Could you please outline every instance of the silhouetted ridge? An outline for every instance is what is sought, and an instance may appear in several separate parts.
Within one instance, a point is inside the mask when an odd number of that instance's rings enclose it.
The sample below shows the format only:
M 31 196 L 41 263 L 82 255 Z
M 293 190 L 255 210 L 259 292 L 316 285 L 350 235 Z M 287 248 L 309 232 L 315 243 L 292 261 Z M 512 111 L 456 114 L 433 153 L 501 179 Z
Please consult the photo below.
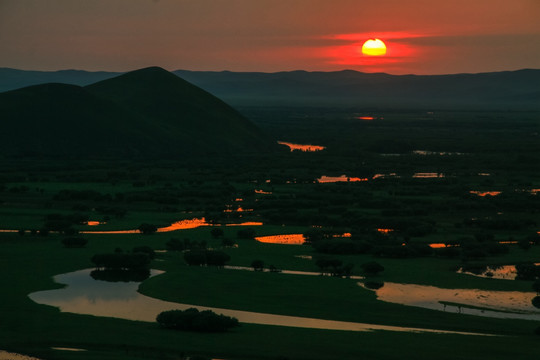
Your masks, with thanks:
M 155 127 L 178 136 L 170 142 L 164 141 L 163 144 L 173 149 L 182 149 L 182 153 L 203 154 L 208 153 L 233 154 L 238 151 L 256 152 L 268 150 L 273 146 L 264 136 L 257 127 L 231 107 L 209 93 L 165 70 L 157 67 L 152 67 L 135 71 L 110 79 L 99 82 L 86 87 L 92 94 L 115 101 L 119 105 L 130 111 L 147 118 Z M 163 141 L 168 138 L 163 135 Z
M 3 154 L 35 154 L 57 156 L 145 156 L 174 157 L 218 155 L 234 155 L 238 153 L 253 153 L 269 151 L 275 144 L 265 137 L 252 123 L 219 99 L 161 68 L 153 67 L 135 71 L 85 87 L 62 84 L 42 84 L 0 94 L 0 111 L 3 115 L 0 127 Z

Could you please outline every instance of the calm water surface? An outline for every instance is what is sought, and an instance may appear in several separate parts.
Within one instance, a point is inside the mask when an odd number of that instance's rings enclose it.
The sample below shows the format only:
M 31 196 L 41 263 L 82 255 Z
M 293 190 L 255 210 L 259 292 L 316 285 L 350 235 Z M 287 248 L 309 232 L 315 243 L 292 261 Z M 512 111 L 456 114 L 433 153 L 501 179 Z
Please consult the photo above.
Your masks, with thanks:
M 91 269 L 87 269 L 55 276 L 54 280 L 59 283 L 68 285 L 65 288 L 32 293 L 28 296 L 36 303 L 54 306 L 65 312 L 152 322 L 160 312 L 175 309 L 184 310 L 193 307 L 203 310 L 211 310 L 217 313 L 236 317 L 240 322 L 269 325 L 334 330 L 363 331 L 382 330 L 394 331 L 448 333 L 468 335 L 486 335 L 483 334 L 391 326 L 328 320 L 260 313 L 176 303 L 159 300 L 137 293 L 139 282 L 121 282 L 111 283 L 92 279 L 90 275 Z M 152 270 L 152 276 L 160 275 L 161 271 Z
M 411 306 L 415 306 L 442 311 L 489 317 L 530 320 L 540 320 L 540 310 L 532 305 L 531 301 L 537 294 L 533 292 L 505 291 L 491 291 L 476 289 L 445 289 L 432 286 L 395 283 L 384 283 L 383 287 L 375 291 L 379 300 Z M 478 307 L 486 309 L 475 309 L 470 307 Z

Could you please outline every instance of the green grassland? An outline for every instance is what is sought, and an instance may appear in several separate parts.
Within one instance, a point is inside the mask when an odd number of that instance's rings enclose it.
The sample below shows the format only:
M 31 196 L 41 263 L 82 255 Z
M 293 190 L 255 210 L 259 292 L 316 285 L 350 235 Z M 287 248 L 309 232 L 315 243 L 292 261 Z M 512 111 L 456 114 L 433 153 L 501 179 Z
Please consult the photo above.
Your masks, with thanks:
M 540 261 L 540 246 L 532 240 L 540 227 L 540 198 L 529 190 L 540 188 L 540 169 L 536 164 L 539 152 L 537 113 L 437 113 L 433 116 L 417 112 L 379 114 L 385 119 L 367 123 L 352 118 L 359 110 L 303 110 L 305 115 L 278 120 L 270 109 L 246 109 L 261 127 L 281 140 L 328 146 L 320 153 L 283 152 L 269 157 L 188 161 L 152 161 L 101 160 L 1 159 L 4 171 L 0 174 L 0 230 L 24 230 L 24 234 L 0 232 L 0 279 L 3 289 L 0 310 L 0 348 L 52 359 L 175 359 L 194 355 L 225 359 L 396 359 L 412 357 L 420 359 L 502 359 L 531 357 L 538 345 L 537 322 L 487 318 L 442 312 L 378 301 L 375 293 L 358 286 L 359 280 L 187 266 L 180 251 L 159 252 L 150 266 L 166 272 L 143 282 L 139 291 L 146 295 L 175 302 L 268 313 L 401 326 L 484 333 L 497 336 L 474 336 L 380 331 L 368 332 L 332 331 L 246 324 L 226 334 L 203 334 L 162 330 L 157 324 L 63 313 L 52 307 L 36 304 L 27 297 L 32 292 L 62 287 L 51 279 L 55 275 L 92 267 L 90 258 L 95 254 L 147 245 L 161 251 L 171 239 L 205 241 L 208 247 L 226 252 L 231 258 L 229 265 L 248 266 L 257 258 L 280 269 L 317 272 L 316 259 L 325 256 L 353 265 L 353 274 L 362 275 L 361 264 L 377 260 L 386 269 L 371 280 L 436 286 L 449 289 L 475 289 L 531 292 L 531 281 L 486 279 L 455 272 L 460 266 L 484 264 L 500 265 Z M 306 233 L 317 228 L 332 233 L 352 232 L 352 241 L 421 245 L 459 241 L 462 249 L 473 244 L 480 253 L 443 256 L 438 253 L 400 257 L 376 256 L 372 253 L 320 253 L 313 246 L 267 244 L 239 237 L 240 226 L 224 226 L 247 221 L 263 222 L 264 226 L 253 226 L 257 236 Z M 224 237 L 236 243 L 234 247 L 223 247 L 221 238 L 213 238 L 210 227 L 151 234 L 84 234 L 87 246 L 72 250 L 62 247 L 63 232 L 136 229 L 142 222 L 164 227 L 179 220 L 203 217 L 221 227 Z M 53 229 L 45 236 L 30 232 L 54 226 L 50 221 L 74 216 L 107 223 L 95 227 L 76 222 L 58 232 Z M 313 182 L 322 175 L 368 177 L 368 182 L 319 184 Z M 505 245 L 500 253 L 488 253 L 484 248 L 511 239 L 522 243 Z M 411 178 L 415 172 L 442 172 L 446 177 L 431 179 Z M 464 155 L 417 155 L 412 150 L 458 152 Z M 469 191 L 502 191 L 501 195 L 480 197 Z M 85 352 L 57 351 L 50 347 L 84 348 Z M 372 179 L 375 174 L 397 173 L 396 177 Z M 376 228 L 393 228 L 388 235 L 377 234 Z M 254 211 L 223 212 L 240 207 Z
M 198 354 L 236 359 L 276 359 L 280 356 L 296 359 L 321 359 L 371 357 L 383 359 L 396 359 L 421 347 L 420 359 L 437 355 L 440 349 L 456 342 L 460 344 L 459 351 L 445 358 L 504 358 L 510 353 L 526 355 L 538 340 L 531 332 L 536 326 L 535 322 L 490 319 L 444 313 L 378 302 L 372 293 L 361 288 L 352 280 L 334 278 L 248 272 L 209 268 L 194 268 L 184 265 L 178 254 L 168 253 L 161 255 L 163 261 L 155 261 L 153 267 L 167 270 L 165 274 L 150 279 L 143 283 L 142 292 L 158 297 L 184 302 L 282 314 L 396 325 L 429 327 L 499 334 L 504 336 L 491 337 L 398 333 L 381 331 L 366 333 L 285 328 L 270 326 L 244 325 L 231 333 L 218 335 L 183 333 L 162 330 L 155 324 L 62 313 L 51 307 L 35 304 L 27 298 L 27 293 L 61 286 L 51 281 L 51 276 L 91 266 L 88 258 L 94 253 L 109 250 L 114 246 L 125 248 L 142 244 L 150 244 L 158 249 L 167 236 L 159 234 L 147 236 L 114 235 L 92 238 L 85 249 L 66 249 L 61 246 L 57 235 L 44 238 L 21 237 L 16 234 L 2 234 L 1 274 L 4 290 L 0 330 L 3 348 L 38 355 L 52 359 L 84 359 L 173 358 L 182 354 Z M 66 347 L 83 348 L 89 351 L 77 353 L 52 351 L 49 347 Z M 303 246 L 269 245 L 280 248 L 283 257 L 290 257 L 292 250 Z M 190 232 L 206 237 L 208 228 Z M 480 279 L 486 283 L 491 283 L 490 279 Z M 392 343 L 392 350 L 388 349 L 387 343 Z

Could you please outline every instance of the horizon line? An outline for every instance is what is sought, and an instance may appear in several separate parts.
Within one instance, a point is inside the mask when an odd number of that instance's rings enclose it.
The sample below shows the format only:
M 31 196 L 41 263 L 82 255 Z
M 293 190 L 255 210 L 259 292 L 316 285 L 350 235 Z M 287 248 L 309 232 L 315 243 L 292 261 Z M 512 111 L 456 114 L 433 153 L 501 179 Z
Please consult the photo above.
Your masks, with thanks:
M 222 70 L 197 70 L 181 69 L 169 70 L 160 66 L 154 65 L 123 71 L 101 70 L 88 70 L 71 68 L 55 70 L 46 70 L 24 69 L 9 67 L 0 67 L 0 71 L 2 69 L 31 72 L 46 72 L 50 73 L 68 71 L 74 71 L 92 73 L 106 73 L 123 74 L 138 70 L 154 67 L 158 67 L 172 73 L 179 71 L 217 73 L 222 73 L 269 74 L 292 73 L 296 72 L 315 73 L 328 73 L 351 72 L 373 75 L 380 74 L 380 75 L 401 76 L 440 76 L 463 75 L 472 75 L 494 73 L 515 72 L 531 70 L 534 71 L 540 71 L 540 68 L 521 68 L 509 70 L 486 71 L 478 72 L 439 73 L 429 74 L 417 74 L 413 73 L 399 74 L 395 74 L 384 72 L 368 72 L 345 68 L 340 70 L 331 70 L 327 71 L 321 70 L 306 70 L 300 69 L 292 70 L 270 71 L 246 71 Z

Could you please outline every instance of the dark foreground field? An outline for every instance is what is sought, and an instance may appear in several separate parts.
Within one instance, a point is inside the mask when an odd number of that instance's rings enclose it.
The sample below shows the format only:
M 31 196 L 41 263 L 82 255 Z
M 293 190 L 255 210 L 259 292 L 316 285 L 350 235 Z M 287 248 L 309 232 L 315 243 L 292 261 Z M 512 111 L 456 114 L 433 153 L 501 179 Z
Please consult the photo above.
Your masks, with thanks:
M 0 348 L 49 359 L 175 359 L 196 356 L 225 359 L 432 359 L 490 359 L 527 358 L 535 354 L 538 342 L 537 321 L 500 319 L 451 313 L 383 302 L 353 279 L 241 271 L 186 265 L 183 253 L 167 246 L 174 239 L 200 244 L 229 254 L 229 265 L 250 266 L 255 259 L 282 269 L 318 272 L 317 259 L 326 258 L 352 265 L 352 275 L 364 275 L 362 264 L 376 260 L 385 270 L 368 278 L 373 281 L 429 285 L 449 289 L 475 289 L 531 292 L 535 275 L 529 280 L 497 280 L 456 273 L 457 268 L 540 262 L 538 242 L 540 170 L 536 162 L 540 153 L 538 113 L 501 112 L 493 113 L 417 111 L 385 112 L 362 109 L 283 109 L 245 108 L 241 111 L 277 140 L 325 146 L 325 151 L 306 153 L 284 151 L 255 159 L 251 157 L 168 161 L 83 159 L 3 158 L 0 179 L 0 228 L 18 231 L 0 233 L 0 276 L 3 286 L 0 320 Z M 439 334 L 381 331 L 365 332 L 336 331 L 247 324 L 221 335 L 163 330 L 155 323 L 133 321 L 59 312 L 56 308 L 36 304 L 27 297 L 33 292 L 61 287 L 51 276 L 93 267 L 92 255 L 122 250 L 125 254 L 138 246 L 148 246 L 159 251 L 150 267 L 167 271 L 142 283 L 139 291 L 149 296 L 176 302 L 267 313 L 389 325 L 480 333 L 494 336 Z M 217 226 L 150 234 L 75 234 L 79 231 L 135 229 L 145 222 L 162 228 L 182 219 L 203 218 L 223 229 L 223 235 L 210 234 Z M 312 237 L 313 245 L 279 245 L 259 243 L 252 236 L 301 233 Z M 64 248 L 62 239 L 79 235 L 88 241 L 83 248 Z M 343 175 L 364 180 L 317 184 L 318 177 Z M 223 226 L 243 222 L 257 222 L 265 225 Z M 60 347 L 87 350 L 78 352 L 52 349 Z M 88 220 L 105 223 L 97 226 L 84 225 Z M 352 237 L 333 237 L 348 232 Z M 448 245 L 431 249 L 433 243 Z

